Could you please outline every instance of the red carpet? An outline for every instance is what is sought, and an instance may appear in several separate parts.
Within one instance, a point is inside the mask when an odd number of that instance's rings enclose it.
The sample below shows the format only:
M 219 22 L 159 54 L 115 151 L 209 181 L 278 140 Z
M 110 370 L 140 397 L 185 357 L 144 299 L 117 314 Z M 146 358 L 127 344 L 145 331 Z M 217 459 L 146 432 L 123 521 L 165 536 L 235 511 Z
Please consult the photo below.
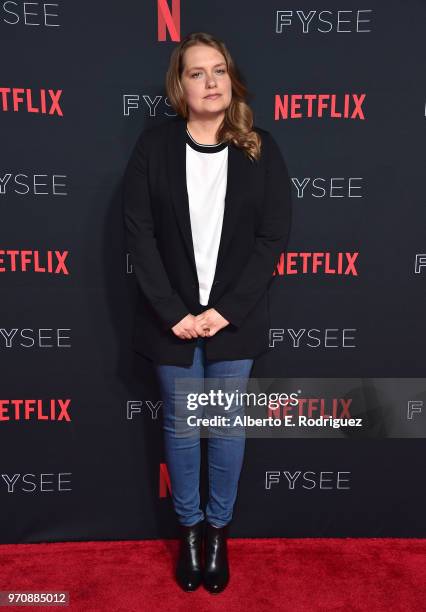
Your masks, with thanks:
M 426 609 L 426 540 L 382 538 L 366 539 L 309 538 L 303 539 L 228 539 L 231 580 L 225 592 L 213 596 L 201 587 L 193 593 L 185 593 L 174 583 L 173 574 L 178 542 L 174 540 L 48 543 L 38 544 L 0 545 L 0 590 L 70 591 L 70 610 L 89 612 L 93 611 L 124 612 L 139 611 L 187 611 L 191 606 L 191 612 L 213 610 L 255 612 L 266 610 L 321 612 L 336 611 L 349 612 L 363 610 L 371 612 L 421 611 Z M 28 608 L 12 606 L 4 610 L 23 610 Z M 39 609 L 59 609 L 54 606 Z

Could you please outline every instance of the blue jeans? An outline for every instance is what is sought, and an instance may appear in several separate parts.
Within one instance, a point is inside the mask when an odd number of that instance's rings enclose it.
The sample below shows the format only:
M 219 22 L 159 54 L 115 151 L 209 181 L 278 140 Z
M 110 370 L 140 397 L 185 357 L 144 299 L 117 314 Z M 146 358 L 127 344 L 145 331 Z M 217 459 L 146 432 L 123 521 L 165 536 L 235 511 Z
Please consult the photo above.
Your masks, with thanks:
M 232 378 L 238 379 L 237 391 L 246 392 L 246 385 L 254 360 L 250 359 L 218 361 L 210 361 L 206 359 L 204 350 L 206 339 L 199 336 L 195 347 L 193 364 L 189 366 L 182 366 L 154 364 L 160 385 L 163 403 L 163 427 L 166 461 L 171 481 L 173 505 L 180 524 L 187 526 L 193 525 L 206 518 L 208 522 L 216 527 L 222 527 L 229 523 L 232 516 L 245 449 L 245 431 L 243 426 L 238 434 L 221 436 L 221 429 L 209 428 L 208 453 L 209 498 L 205 513 L 200 507 L 199 483 L 201 454 L 200 449 L 200 427 L 192 426 L 186 428 L 190 435 L 182 435 L 184 424 L 189 414 L 187 408 L 179 409 L 179 405 L 183 406 L 182 397 L 185 393 L 181 393 L 175 387 L 175 380 L 179 378 L 197 379 L 189 383 L 191 393 L 207 393 L 212 389 L 223 389 L 224 385 L 220 383 L 219 378 L 226 379 L 232 386 Z M 232 418 L 244 415 L 244 405 L 237 405 L 233 402 L 225 414 Z M 210 411 L 207 405 L 198 407 L 190 412 L 191 416 L 204 417 Z M 218 386 L 212 380 L 206 389 L 204 378 L 219 380 Z M 213 436 L 209 431 L 216 431 Z

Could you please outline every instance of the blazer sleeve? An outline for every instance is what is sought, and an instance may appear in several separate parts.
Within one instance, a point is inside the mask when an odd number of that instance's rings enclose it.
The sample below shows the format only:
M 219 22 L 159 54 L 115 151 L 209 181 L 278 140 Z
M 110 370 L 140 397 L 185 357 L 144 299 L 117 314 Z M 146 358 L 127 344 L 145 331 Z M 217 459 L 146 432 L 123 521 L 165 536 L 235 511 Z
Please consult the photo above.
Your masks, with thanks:
M 275 264 L 278 260 L 281 252 L 286 249 L 290 232 L 292 216 L 291 191 L 290 180 L 287 168 L 279 147 L 270 132 L 266 132 L 267 146 L 266 170 L 263 215 L 256 234 L 254 250 L 232 288 L 221 297 L 213 307 L 235 327 L 240 327 L 251 310 L 267 288 L 272 279 Z
M 122 200 L 126 240 L 127 247 L 139 287 L 149 301 L 160 320 L 160 324 L 164 330 L 170 329 L 190 312 L 171 285 L 167 274 L 157 245 L 151 207 L 147 167 L 148 161 L 146 137 L 146 129 L 140 135 L 131 154 L 125 170 L 122 185 Z

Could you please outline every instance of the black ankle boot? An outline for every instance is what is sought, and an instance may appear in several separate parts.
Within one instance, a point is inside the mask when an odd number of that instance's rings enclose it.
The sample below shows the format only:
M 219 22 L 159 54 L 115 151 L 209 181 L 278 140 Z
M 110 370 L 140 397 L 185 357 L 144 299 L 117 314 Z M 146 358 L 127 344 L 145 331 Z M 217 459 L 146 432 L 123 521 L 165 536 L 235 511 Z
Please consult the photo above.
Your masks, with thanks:
M 179 553 L 176 569 L 176 579 L 180 587 L 186 591 L 194 591 L 199 587 L 202 581 L 202 568 L 201 564 L 202 554 L 202 546 L 204 531 L 204 521 L 202 521 L 192 526 L 186 526 L 180 525 L 181 533 Z
M 229 569 L 227 547 L 227 524 L 223 527 L 215 527 L 206 522 L 204 563 L 203 582 L 206 589 L 212 593 L 218 593 L 224 590 L 228 583 L 229 579 Z

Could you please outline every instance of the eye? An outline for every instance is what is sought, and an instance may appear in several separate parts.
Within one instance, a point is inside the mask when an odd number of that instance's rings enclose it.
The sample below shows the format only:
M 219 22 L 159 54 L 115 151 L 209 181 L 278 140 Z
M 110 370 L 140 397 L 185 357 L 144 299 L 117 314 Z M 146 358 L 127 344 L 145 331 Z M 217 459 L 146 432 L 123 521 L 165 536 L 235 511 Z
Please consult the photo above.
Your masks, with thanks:
M 226 69 L 222 68 L 220 68 L 215 71 L 221 73 L 223 73 L 222 74 L 226 72 Z M 193 73 L 191 74 L 191 78 L 195 77 L 200 74 L 202 73 L 198 71 L 199 72 Z

